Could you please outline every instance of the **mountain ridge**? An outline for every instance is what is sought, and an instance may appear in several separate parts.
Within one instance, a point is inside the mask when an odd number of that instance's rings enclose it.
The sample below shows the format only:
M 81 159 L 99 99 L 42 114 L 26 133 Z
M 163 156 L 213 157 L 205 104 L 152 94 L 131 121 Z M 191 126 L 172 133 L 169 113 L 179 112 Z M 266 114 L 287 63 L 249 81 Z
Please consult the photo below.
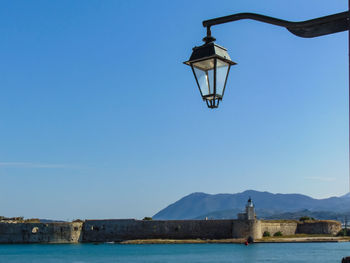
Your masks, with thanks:
M 257 211 L 264 210 L 270 215 L 301 211 L 306 209 L 312 211 L 321 211 L 344 212 L 350 209 L 350 193 L 339 197 L 332 197 L 320 199 L 313 198 L 306 195 L 293 193 L 291 194 L 272 193 L 265 191 L 247 190 L 240 193 L 230 194 L 225 193 L 215 194 L 209 194 L 201 192 L 195 192 L 185 196 L 161 210 L 152 217 L 155 219 L 163 220 L 178 219 L 194 219 L 202 216 L 208 214 L 226 210 L 243 211 L 245 204 L 250 196 L 253 200 Z

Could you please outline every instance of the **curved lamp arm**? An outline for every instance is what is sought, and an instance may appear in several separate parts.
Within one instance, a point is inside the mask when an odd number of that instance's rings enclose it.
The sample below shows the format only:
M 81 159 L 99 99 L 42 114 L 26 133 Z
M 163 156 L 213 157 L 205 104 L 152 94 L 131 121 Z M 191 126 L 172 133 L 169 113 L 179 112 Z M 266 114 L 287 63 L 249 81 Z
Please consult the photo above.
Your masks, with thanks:
M 309 38 L 316 37 L 339 32 L 345 31 L 350 29 L 350 11 L 339 13 L 331 15 L 310 20 L 303 21 L 299 22 L 293 22 L 275 18 L 258 14 L 252 13 L 240 13 L 222 17 L 212 19 L 203 21 L 203 26 L 207 28 L 207 37 L 203 39 L 206 42 L 215 40 L 211 35 L 211 26 L 217 25 L 225 23 L 232 22 L 244 19 L 250 19 L 279 26 L 284 27 L 288 30 L 295 35 L 300 37 Z

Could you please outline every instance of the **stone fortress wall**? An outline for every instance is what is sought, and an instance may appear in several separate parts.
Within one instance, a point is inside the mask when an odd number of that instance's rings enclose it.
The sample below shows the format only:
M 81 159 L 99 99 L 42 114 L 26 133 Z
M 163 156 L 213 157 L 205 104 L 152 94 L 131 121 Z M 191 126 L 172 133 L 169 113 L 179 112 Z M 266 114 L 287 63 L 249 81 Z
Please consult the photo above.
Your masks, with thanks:
M 129 219 L 124 220 L 86 220 L 83 227 L 83 242 L 107 242 L 134 239 L 221 239 L 242 238 L 246 238 L 250 236 L 255 239 L 261 238 L 260 228 L 256 227 L 260 224 L 259 220 L 154 220 L 148 221 Z
M 148 221 L 130 219 L 128 220 L 86 220 L 83 229 L 83 240 L 87 242 L 106 242 L 133 239 L 194 239 L 198 238 L 207 239 L 219 239 L 232 238 L 232 220 L 174 220 L 160 221 L 156 220 Z
M 265 221 L 261 221 L 261 233 L 268 232 L 273 236 L 275 233 L 280 232 L 284 235 L 293 235 L 297 233 L 298 223 L 298 221 L 294 221 L 270 220 L 272 221 L 265 220 L 267 221 L 263 220 Z
M 2 222 L 0 225 L 0 243 L 75 243 L 82 242 L 82 232 L 83 222 L 59 223 L 20 223 L 16 222 L 8 223 Z
M 291 221 L 285 220 L 261 220 L 261 232 L 263 233 L 266 231 L 273 235 L 277 232 L 281 232 L 284 235 L 307 234 L 317 234 L 332 235 L 336 235 L 342 228 L 340 222 L 331 220 L 307 221 L 303 222 L 290 220 Z
M 299 223 L 296 232 L 298 234 L 324 234 L 335 235 L 342 229 L 341 224 L 341 223 L 337 221 L 325 220 L 322 220 L 318 221 L 314 221 L 316 222 L 311 221 L 307 221 L 302 223 Z
M 269 231 L 272 235 L 279 231 L 286 235 L 293 235 L 298 233 L 313 234 L 326 234 L 335 235 L 341 228 L 341 224 L 336 221 L 317 221 L 304 223 L 295 221 L 289 222 L 285 222 L 254 220 L 153 220 L 149 221 L 130 219 L 123 220 L 87 220 L 83 222 L 61 223 L 0 223 L 0 243 L 68 243 L 91 242 L 116 242 L 124 240 L 147 239 L 221 239 L 242 238 L 246 239 L 250 237 L 257 239 L 261 238 L 264 231 Z

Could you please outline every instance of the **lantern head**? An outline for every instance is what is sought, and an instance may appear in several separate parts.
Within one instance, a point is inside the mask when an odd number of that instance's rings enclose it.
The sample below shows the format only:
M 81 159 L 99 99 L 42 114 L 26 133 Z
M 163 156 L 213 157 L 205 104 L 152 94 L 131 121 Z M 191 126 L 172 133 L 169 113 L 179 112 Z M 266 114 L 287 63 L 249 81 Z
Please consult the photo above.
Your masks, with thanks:
M 210 42 L 198 47 L 194 47 L 192 54 L 189 60 L 183 63 L 191 67 L 202 97 L 206 101 L 208 108 L 217 108 L 219 104 L 223 97 L 227 80 L 228 74 L 231 66 L 237 64 L 231 60 L 226 49 L 218 45 L 213 42 Z

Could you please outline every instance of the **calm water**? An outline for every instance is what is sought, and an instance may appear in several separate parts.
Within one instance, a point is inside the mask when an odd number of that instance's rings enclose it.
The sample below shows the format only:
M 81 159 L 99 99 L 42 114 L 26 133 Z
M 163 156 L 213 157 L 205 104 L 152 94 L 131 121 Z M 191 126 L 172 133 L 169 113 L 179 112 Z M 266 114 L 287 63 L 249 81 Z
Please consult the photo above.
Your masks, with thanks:
M 96 245 L 90 244 L 64 245 L 0 245 L 0 263 L 17 263 L 21 262 L 30 263 L 38 262 L 43 263 L 82 263 L 87 262 L 91 263 L 104 262 L 203 262 L 316 262 L 320 263 L 341 262 L 342 256 L 350 256 L 350 242 L 344 243 L 321 243 L 277 244 L 256 244 L 248 246 L 233 244 L 186 244 L 164 245 L 129 245 L 107 244 Z

